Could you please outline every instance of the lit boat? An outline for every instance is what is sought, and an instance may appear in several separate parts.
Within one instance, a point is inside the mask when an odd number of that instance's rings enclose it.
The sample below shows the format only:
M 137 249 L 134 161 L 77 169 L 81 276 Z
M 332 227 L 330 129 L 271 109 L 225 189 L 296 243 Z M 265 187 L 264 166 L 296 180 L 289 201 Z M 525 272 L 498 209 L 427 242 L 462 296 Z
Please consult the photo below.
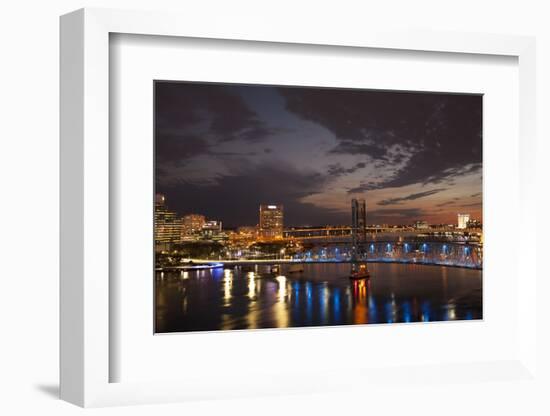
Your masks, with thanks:
M 350 279 L 357 280 L 370 278 L 370 273 L 368 270 L 367 265 L 366 263 L 362 263 L 358 265 L 354 264 L 352 266 L 352 270 L 350 274 Z
M 291 273 L 300 273 L 304 272 L 304 268 L 302 264 L 293 264 L 289 266 L 288 272 Z
M 212 269 L 225 267 L 223 263 L 210 263 L 208 264 L 198 264 L 186 266 L 183 267 L 183 270 L 189 270 Z

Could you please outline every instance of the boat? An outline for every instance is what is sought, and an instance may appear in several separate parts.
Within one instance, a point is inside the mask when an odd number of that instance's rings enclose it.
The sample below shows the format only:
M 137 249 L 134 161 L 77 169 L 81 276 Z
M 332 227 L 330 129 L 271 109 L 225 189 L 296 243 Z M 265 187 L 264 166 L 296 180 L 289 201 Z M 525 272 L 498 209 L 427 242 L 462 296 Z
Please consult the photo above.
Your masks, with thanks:
M 349 277 L 353 280 L 357 280 L 366 279 L 370 277 L 370 273 L 368 270 L 367 265 L 366 263 L 362 263 L 360 264 L 353 264 L 352 266 L 352 270 Z
M 302 264 L 293 264 L 289 266 L 288 272 L 291 273 L 300 273 L 304 272 L 304 268 Z

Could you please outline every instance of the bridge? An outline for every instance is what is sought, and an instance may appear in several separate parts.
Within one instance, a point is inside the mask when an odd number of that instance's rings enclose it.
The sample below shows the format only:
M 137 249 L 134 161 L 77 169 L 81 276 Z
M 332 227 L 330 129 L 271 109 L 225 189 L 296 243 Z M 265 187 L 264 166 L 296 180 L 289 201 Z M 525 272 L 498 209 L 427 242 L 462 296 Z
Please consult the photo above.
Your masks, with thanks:
M 247 264 L 273 264 L 296 263 L 350 263 L 354 261 L 367 262 L 400 263 L 449 266 L 481 269 L 483 261 L 482 246 L 476 243 L 472 244 L 464 243 L 432 241 L 408 242 L 390 242 L 370 241 L 365 244 L 362 256 L 354 258 L 351 244 L 319 245 L 291 256 L 274 255 L 268 256 L 227 258 L 197 259 L 186 258 L 181 260 L 182 266 L 171 266 L 163 269 L 174 269 L 181 268 L 186 263 L 204 264 L 218 262 L 228 265 Z
M 386 262 L 442 265 L 464 267 L 482 269 L 483 259 L 482 244 L 474 243 L 420 240 L 416 241 L 397 242 L 393 241 L 370 241 L 363 244 L 363 256 L 358 258 L 357 261 L 378 262 Z M 332 245 L 319 245 L 294 257 L 295 260 L 308 261 L 312 260 L 331 261 L 352 261 L 353 254 L 351 246 L 346 244 L 334 244 Z
M 447 227 L 424 229 L 420 230 L 409 227 L 374 227 L 365 227 L 364 234 L 374 240 L 379 240 L 388 241 L 401 239 L 427 239 L 464 241 L 473 239 L 479 240 L 482 233 L 481 229 L 459 230 Z M 326 227 L 318 227 L 292 228 L 284 230 L 283 237 L 287 239 L 308 242 L 349 242 L 352 238 L 352 226 L 343 226 L 335 227 L 328 226 Z

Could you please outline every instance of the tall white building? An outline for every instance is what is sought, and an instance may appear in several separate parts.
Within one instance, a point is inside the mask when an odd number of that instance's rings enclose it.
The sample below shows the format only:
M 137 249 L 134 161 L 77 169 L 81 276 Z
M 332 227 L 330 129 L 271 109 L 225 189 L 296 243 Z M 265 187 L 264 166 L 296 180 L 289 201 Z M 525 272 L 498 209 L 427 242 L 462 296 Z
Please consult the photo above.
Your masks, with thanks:
M 466 229 L 467 227 L 468 222 L 470 219 L 470 214 L 460 214 L 459 212 L 458 217 L 458 223 L 457 228 L 460 229 Z
M 283 224 L 284 212 L 283 205 L 267 205 L 261 204 L 259 211 L 259 225 L 260 237 L 267 240 L 274 239 L 279 239 L 283 238 Z

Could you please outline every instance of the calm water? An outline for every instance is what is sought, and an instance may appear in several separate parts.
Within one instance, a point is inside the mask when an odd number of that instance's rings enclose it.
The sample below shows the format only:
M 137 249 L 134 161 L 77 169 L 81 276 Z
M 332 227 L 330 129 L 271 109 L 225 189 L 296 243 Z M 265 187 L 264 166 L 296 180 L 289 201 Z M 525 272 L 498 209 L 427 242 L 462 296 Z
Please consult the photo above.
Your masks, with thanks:
M 304 264 L 304 273 L 289 273 L 288 266 L 284 264 L 278 273 L 270 273 L 270 265 L 240 266 L 233 269 L 219 269 L 183 272 L 165 272 L 156 274 L 156 332 L 172 332 L 261 328 L 275 328 L 332 325 L 482 319 L 482 271 L 451 267 L 373 263 L 369 264 L 371 279 L 352 282 L 349 278 L 350 265 L 342 263 L 320 263 L 314 264 Z

